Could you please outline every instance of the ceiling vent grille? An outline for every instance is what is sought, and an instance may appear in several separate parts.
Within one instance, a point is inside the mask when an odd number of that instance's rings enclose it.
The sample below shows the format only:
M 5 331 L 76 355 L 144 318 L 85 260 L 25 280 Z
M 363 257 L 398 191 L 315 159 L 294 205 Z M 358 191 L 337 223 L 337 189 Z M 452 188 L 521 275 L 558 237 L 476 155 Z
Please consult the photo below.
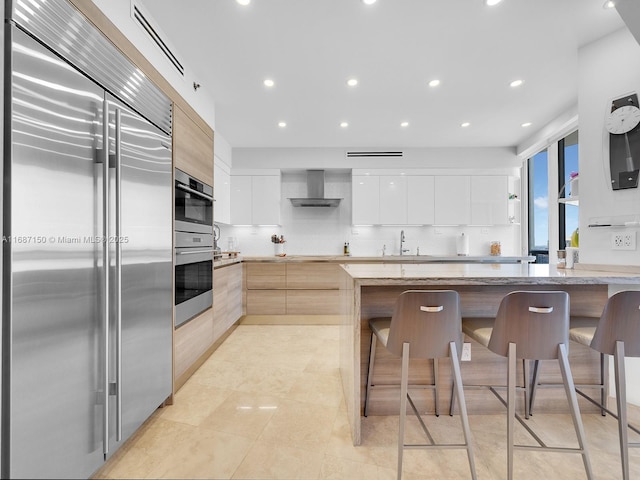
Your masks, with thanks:
M 346 158 L 368 158 L 391 157 L 403 157 L 403 151 L 346 151 Z
M 138 23 L 167 58 L 177 71 L 183 76 L 185 69 L 184 67 L 177 57 L 168 46 L 166 41 L 162 37 L 158 28 L 153 26 L 149 20 L 149 16 L 144 14 L 140 7 L 132 2 L 131 17 Z

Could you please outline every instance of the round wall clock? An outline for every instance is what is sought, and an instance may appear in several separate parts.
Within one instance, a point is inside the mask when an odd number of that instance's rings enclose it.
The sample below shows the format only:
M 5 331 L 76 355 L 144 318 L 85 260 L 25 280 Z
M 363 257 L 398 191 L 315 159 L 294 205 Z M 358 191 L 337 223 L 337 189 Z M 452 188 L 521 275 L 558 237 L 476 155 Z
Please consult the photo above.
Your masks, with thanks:
M 605 121 L 605 126 L 610 133 L 615 134 L 624 134 L 634 129 L 640 122 L 640 108 L 632 105 L 626 105 L 615 109 Z

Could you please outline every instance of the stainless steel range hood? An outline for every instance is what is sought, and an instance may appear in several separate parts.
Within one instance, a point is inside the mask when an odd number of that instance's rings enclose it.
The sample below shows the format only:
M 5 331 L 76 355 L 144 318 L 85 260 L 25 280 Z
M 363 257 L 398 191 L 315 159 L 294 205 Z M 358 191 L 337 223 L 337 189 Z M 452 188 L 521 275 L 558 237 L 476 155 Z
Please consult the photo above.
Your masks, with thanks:
M 298 207 L 334 207 L 338 206 L 342 198 L 324 198 L 325 170 L 307 170 L 307 198 L 289 198 L 293 206 Z

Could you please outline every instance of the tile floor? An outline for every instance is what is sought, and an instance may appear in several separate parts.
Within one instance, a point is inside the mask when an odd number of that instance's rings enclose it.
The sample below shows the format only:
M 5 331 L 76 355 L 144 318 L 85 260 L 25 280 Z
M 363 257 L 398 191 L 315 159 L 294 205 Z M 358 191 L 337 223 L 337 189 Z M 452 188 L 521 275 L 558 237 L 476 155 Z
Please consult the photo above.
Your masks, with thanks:
M 97 473 L 96 478 L 110 478 L 306 479 L 395 479 L 398 416 L 372 416 L 363 420 L 363 446 L 352 446 L 338 371 L 338 326 L 240 325 L 176 395 L 174 405 L 158 410 L 120 451 Z M 474 415 L 469 418 L 475 444 L 478 479 L 506 479 L 506 421 L 503 415 Z M 595 479 L 621 479 L 616 422 L 610 417 L 592 414 L 584 416 Z M 407 480 L 448 479 L 470 479 L 465 451 L 441 450 L 437 451 L 406 451 L 403 478 Z M 516 452 L 516 479 L 586 479 L 580 455 Z M 575 446 L 575 438 L 569 415 L 537 415 L 529 420 L 548 442 Z M 460 441 L 459 416 L 425 417 L 436 440 L 445 434 L 448 441 Z M 631 452 L 632 478 L 640 478 L 640 448 Z M 409 421 L 407 439 L 418 434 L 417 422 Z M 526 436 L 517 440 L 526 443 Z

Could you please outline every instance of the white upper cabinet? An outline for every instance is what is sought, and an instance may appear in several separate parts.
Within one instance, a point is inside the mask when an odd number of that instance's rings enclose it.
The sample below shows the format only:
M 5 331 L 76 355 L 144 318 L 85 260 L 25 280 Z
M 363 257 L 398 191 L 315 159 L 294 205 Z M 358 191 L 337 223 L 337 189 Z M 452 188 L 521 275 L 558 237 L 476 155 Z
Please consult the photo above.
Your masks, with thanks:
M 420 176 L 409 176 L 407 179 L 407 225 L 430 225 L 435 223 L 435 207 L 434 176 L 418 175 Z
M 235 225 L 280 225 L 280 210 L 281 182 L 280 175 L 235 175 L 231 176 L 231 223 Z
M 476 225 L 504 225 L 509 223 L 508 201 L 509 197 L 508 186 L 508 179 L 506 175 L 500 176 L 475 176 L 471 177 L 471 224 Z
M 391 225 L 407 225 L 407 209 L 408 205 L 407 198 L 407 180 L 406 176 L 386 176 L 379 176 L 379 184 L 380 196 L 379 207 L 380 211 L 379 216 L 379 223 Z
M 434 181 L 435 201 L 435 224 L 440 225 L 466 225 L 471 223 L 471 177 L 466 175 L 458 176 L 436 176 Z
M 380 193 L 379 176 L 375 175 L 354 175 L 352 178 L 352 223 L 355 225 L 374 225 L 380 223 Z
M 231 193 L 230 176 L 229 172 L 225 166 L 217 161 L 217 156 L 214 165 L 214 196 L 215 200 L 214 205 L 214 220 L 216 223 L 229 224 L 231 223 Z

